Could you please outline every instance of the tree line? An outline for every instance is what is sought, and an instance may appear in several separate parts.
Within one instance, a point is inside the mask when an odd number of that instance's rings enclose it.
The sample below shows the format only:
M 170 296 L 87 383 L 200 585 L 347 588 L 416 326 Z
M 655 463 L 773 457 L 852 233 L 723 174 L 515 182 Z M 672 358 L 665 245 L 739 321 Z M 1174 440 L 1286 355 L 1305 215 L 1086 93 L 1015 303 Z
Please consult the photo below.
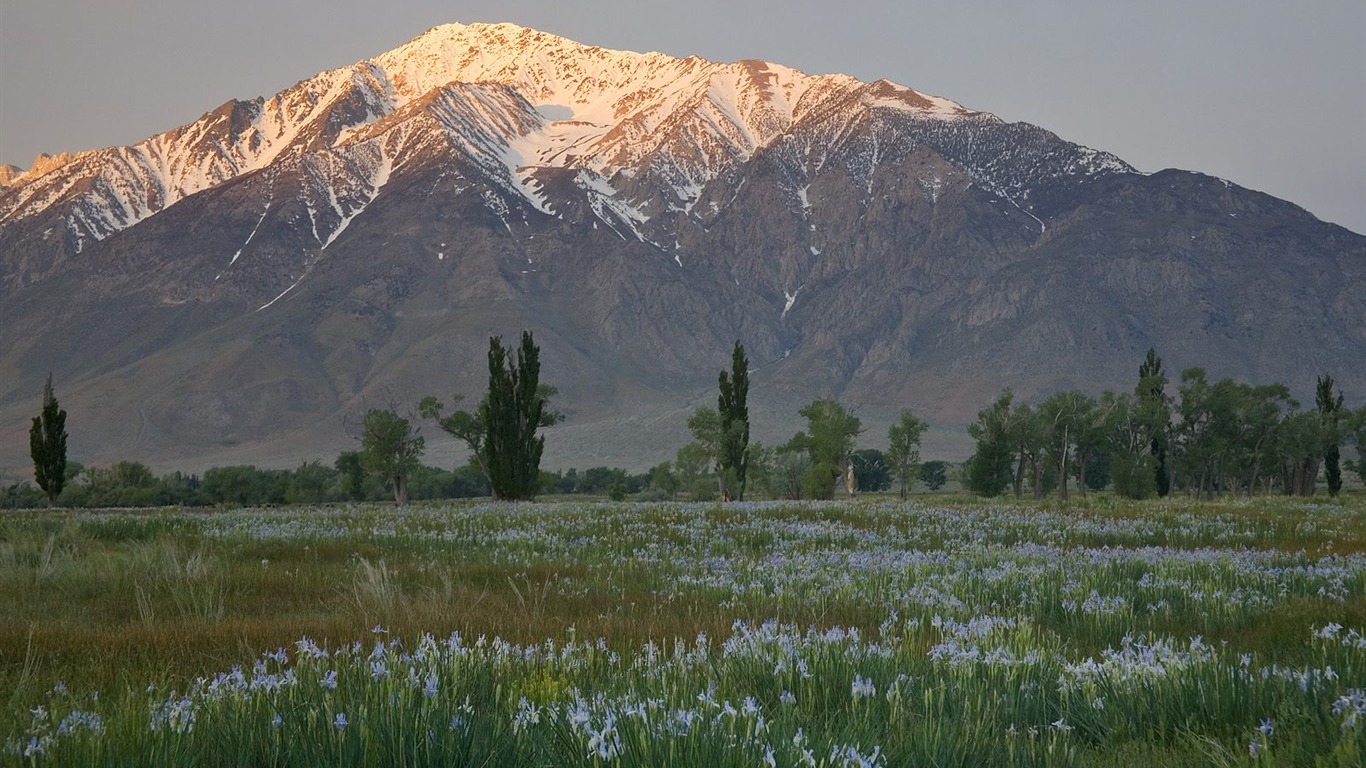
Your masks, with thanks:
M 489 496 L 505 500 L 531 500 L 543 493 L 580 493 L 652 500 L 676 499 L 738 501 L 748 498 L 826 499 L 897 488 L 902 498 L 918 483 L 937 491 L 950 479 L 947 462 L 920 460 L 919 449 L 927 425 L 909 409 L 902 410 L 887 433 L 887 450 L 857 447 L 862 420 L 835 399 L 817 399 L 798 411 L 806 427 L 776 447 L 750 440 L 748 358 L 737 340 L 728 367 L 718 372 L 717 407 L 699 406 L 686 420 L 693 439 L 668 460 L 639 475 L 608 466 L 552 473 L 540 469 L 545 429 L 564 420 L 549 404 L 557 390 L 540 381 L 539 349 L 527 331 L 516 348 L 505 347 L 498 336 L 489 338 L 487 393 L 468 411 L 455 395 L 451 410 L 435 396 L 422 397 L 415 416 L 401 416 L 394 407 L 368 410 L 363 416 L 359 450 L 342 452 L 331 466 L 311 460 L 290 471 L 234 466 L 210 469 L 201 477 L 176 472 L 157 478 L 146 465 L 123 461 L 105 469 L 66 462 L 66 417 L 46 380 L 42 410 L 29 432 L 37 491 L 24 482 L 1 489 L 3 506 L 34 506 L 42 500 L 72 506 L 114 506 L 315 503 L 392 497 L 399 506 L 411 500 Z M 1349 410 L 1330 376 L 1319 376 L 1314 409 L 1302 410 L 1284 385 L 1246 385 L 1227 378 L 1212 382 L 1203 368 L 1185 369 L 1173 392 L 1160 358 L 1149 349 L 1132 393 L 1107 391 L 1096 398 L 1077 391 L 1059 392 L 1035 404 L 1020 403 L 1008 387 L 967 428 L 976 448 L 958 477 L 966 489 L 983 496 L 1056 493 L 1067 501 L 1074 481 L 1079 494 L 1108 487 L 1137 500 L 1181 491 L 1194 495 L 1272 493 L 1312 495 L 1321 473 L 1332 496 L 1341 489 L 1343 467 L 1366 473 L 1366 461 L 1342 462 L 1342 445 L 1366 446 L 1366 408 Z M 419 416 L 463 442 L 470 452 L 469 464 L 448 470 L 423 466 Z
M 1194 496 L 1270 494 L 1313 496 L 1321 473 L 1331 497 L 1342 488 L 1342 471 L 1348 464 L 1366 479 L 1366 461 L 1343 464 L 1341 450 L 1345 445 L 1366 446 L 1366 407 L 1350 410 L 1331 376 L 1318 376 L 1314 408 L 1302 408 L 1283 384 L 1251 385 L 1225 378 L 1213 381 L 1203 367 L 1186 368 L 1177 382 L 1170 381 L 1155 350 L 1148 350 L 1132 393 L 1107 391 L 1096 398 L 1077 391 L 1058 392 L 1034 405 L 1018 402 L 1009 387 L 967 428 L 977 447 L 963 468 L 964 486 L 982 496 L 995 496 L 1011 491 L 1018 499 L 1027 492 L 1036 498 L 1055 490 L 1063 501 L 1070 497 L 1069 480 L 1076 480 L 1078 492 L 1085 496 L 1089 472 L 1104 471 L 1117 494 L 1136 499 L 1165 496 L 1177 492 Z
M 410 500 L 486 496 L 509 500 L 530 500 L 542 493 L 580 493 L 655 500 L 677 499 L 738 501 L 747 498 L 832 498 L 841 486 L 846 494 L 887 490 L 895 481 L 903 496 L 918 481 L 935 491 L 947 482 L 947 462 L 919 462 L 919 444 L 926 425 L 907 409 L 889 432 L 890 450 L 856 449 L 855 440 L 863 431 L 860 420 L 832 398 L 817 400 L 799 411 L 808 427 L 773 449 L 750 440 L 748 358 L 738 340 L 733 348 L 730 368 L 719 371 L 717 408 L 700 407 L 687 421 L 695 440 L 679 449 L 674 461 L 660 463 L 641 475 L 606 466 L 552 473 L 539 469 L 545 438 L 537 432 L 564 419 L 548 405 L 556 390 L 540 380 L 539 349 L 527 331 L 516 349 L 506 348 L 498 336 L 489 339 L 487 392 L 472 410 L 461 409 L 461 396 L 454 396 L 451 411 L 434 395 L 420 399 L 417 417 L 400 415 L 395 407 L 370 409 L 361 418 L 360 450 L 342 452 L 331 466 L 312 460 L 292 470 L 273 470 L 244 465 L 209 469 L 202 477 L 176 472 L 157 478 L 145 464 L 121 461 L 105 469 L 66 462 L 65 414 L 52 394 L 50 376 L 44 391 L 43 409 L 31 432 L 31 449 L 39 491 L 21 482 L 0 490 L 3 506 L 36 506 L 42 498 L 69 506 L 122 506 L 309 503 L 374 500 L 390 495 L 400 506 Z M 465 444 L 470 453 L 469 465 L 447 470 L 421 465 L 426 440 L 420 435 L 419 416 Z
M 807 426 L 784 443 L 771 447 L 749 441 L 748 392 L 748 361 L 741 343 L 735 342 L 730 369 L 718 373 L 718 407 L 703 406 L 694 410 L 686 421 L 694 439 L 678 450 L 675 461 L 656 466 L 655 472 L 666 479 L 673 473 L 692 499 L 743 500 L 747 494 L 768 498 L 831 499 L 841 491 L 851 497 L 860 491 L 883 491 L 896 482 L 903 498 L 918 480 L 934 491 L 947 482 L 945 462 L 920 463 L 919 446 L 927 425 L 909 409 L 901 411 L 888 433 L 889 450 L 857 449 L 857 439 L 864 431 L 861 420 L 838 401 L 828 398 L 816 400 L 797 411 Z

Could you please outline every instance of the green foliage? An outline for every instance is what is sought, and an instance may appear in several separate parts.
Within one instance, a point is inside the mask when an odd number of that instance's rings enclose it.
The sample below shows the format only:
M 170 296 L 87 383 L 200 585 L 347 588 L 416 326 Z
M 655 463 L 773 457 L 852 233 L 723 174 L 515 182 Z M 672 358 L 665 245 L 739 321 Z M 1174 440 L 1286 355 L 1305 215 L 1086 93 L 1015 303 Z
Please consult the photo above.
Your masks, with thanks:
M 0 487 L 0 509 L 16 509 L 35 508 L 49 502 L 47 496 L 42 490 L 26 480 L 15 482 L 10 482 Z
M 544 447 L 544 437 L 537 434 L 538 428 L 555 423 L 559 417 L 547 408 L 547 391 L 539 382 L 539 351 L 529 331 L 524 331 L 514 359 L 512 350 L 503 348 L 499 337 L 491 337 L 488 356 L 489 390 L 479 408 L 479 420 L 484 430 L 483 456 L 494 498 L 513 500 L 533 500 L 539 490 L 540 462 Z
M 480 470 L 487 479 L 490 475 L 484 447 L 487 439 L 488 430 L 480 415 L 484 408 L 482 400 L 474 413 L 457 408 L 449 415 L 442 416 L 443 405 L 436 397 L 428 395 L 421 399 L 418 408 L 419 414 L 424 418 L 435 420 L 442 430 L 465 443 L 469 451 L 470 459 Z M 463 398 L 458 394 L 453 397 L 453 403 L 458 406 Z
M 927 427 L 910 409 L 901 411 L 898 421 L 890 427 L 888 432 L 889 448 L 887 454 L 887 461 L 898 481 L 900 496 L 903 500 L 912 486 L 918 472 L 920 442 Z
M 1039 407 L 1039 424 L 1042 428 L 1045 442 L 1045 453 L 1055 470 L 1054 478 L 1062 500 L 1067 501 L 1069 497 L 1068 486 L 1070 463 L 1075 460 L 1083 469 L 1086 465 L 1086 454 L 1093 450 L 1101 432 L 1099 428 L 1101 421 L 1097 414 L 1095 402 L 1079 391 L 1068 391 L 1054 394 L 1045 400 Z
M 328 500 L 338 477 L 338 472 L 331 468 L 323 466 L 319 460 L 303 462 L 291 475 L 287 484 L 285 496 L 286 503 L 294 504 L 301 503 L 318 503 Z
M 470 461 L 480 469 L 496 498 L 532 500 L 544 486 L 540 463 L 545 438 L 536 434 L 539 428 L 552 426 L 563 420 L 563 415 L 549 407 L 550 398 L 556 394 L 555 387 L 539 382 L 539 348 L 534 343 L 531 332 L 524 332 L 514 361 L 512 350 L 504 348 L 499 337 L 491 337 L 488 356 L 489 389 L 473 411 L 456 408 L 451 414 L 442 416 L 443 404 L 433 396 L 425 396 L 418 405 L 420 416 L 437 421 L 442 430 L 465 443 L 470 453 Z M 575 485 L 571 480 L 567 488 L 554 488 L 563 492 L 570 492 Z M 463 396 L 453 396 L 453 403 L 458 406 Z
M 965 483 L 969 490 L 980 496 L 993 497 L 1002 494 L 1011 482 L 1011 469 L 1016 457 L 1015 445 L 1019 442 L 1015 426 L 1018 421 L 1019 409 L 1012 408 L 1014 397 L 1012 391 L 1007 388 L 995 402 L 978 413 L 977 420 L 968 427 L 969 434 L 976 442 L 976 450 L 964 464 Z
M 36 483 L 46 494 L 50 503 L 55 501 L 62 491 L 66 480 L 67 446 L 66 413 L 59 405 L 52 391 L 52 378 L 50 373 L 45 382 L 43 393 L 43 405 L 39 416 L 33 418 L 30 431 L 30 449 Z
M 1155 349 L 1150 348 L 1139 370 L 1139 380 L 1135 388 L 1138 401 L 1135 424 L 1143 430 L 1153 459 L 1154 485 L 1158 496 L 1166 497 L 1170 490 L 1170 479 L 1167 461 L 1169 436 L 1168 431 L 1171 419 L 1171 402 L 1165 391 L 1168 381 L 1162 367 L 1161 358 L 1157 356 Z M 1138 483 L 1133 487 L 1146 487 L 1146 483 Z
M 803 499 L 803 479 L 811 469 L 811 461 L 809 455 L 803 451 L 789 450 L 781 447 L 773 452 L 769 476 L 770 493 L 773 497 L 781 499 Z
M 486 476 L 479 467 L 472 464 L 466 464 L 455 468 L 450 473 L 449 498 L 469 498 L 491 496 L 491 489 Z
M 671 500 L 675 499 L 680 488 L 680 479 L 673 471 L 671 463 L 666 461 L 659 464 L 652 468 L 650 472 L 650 487 L 659 493 L 661 498 Z
M 339 454 L 333 466 L 342 478 L 342 486 L 347 497 L 354 501 L 360 501 L 366 499 L 365 486 L 366 473 L 362 462 L 360 451 L 347 451 Z
M 1350 468 L 1354 468 L 1361 482 L 1366 485 L 1366 404 L 1354 411 L 1349 411 L 1345 423 L 1346 441 L 1355 448 L 1357 459 L 1354 463 L 1350 464 Z
M 714 501 L 717 497 L 717 491 L 716 484 L 709 479 L 700 477 L 695 479 L 688 487 L 689 495 L 689 500 L 696 502 L 709 502 Z
M 1316 406 L 1322 427 L 1325 480 L 1331 497 L 1337 497 L 1342 485 L 1341 470 L 1341 445 L 1344 437 L 1343 430 L 1344 398 L 1341 390 L 1334 397 L 1332 377 L 1325 374 L 1318 377 L 1316 388 Z
M 587 468 L 579 475 L 579 479 L 574 491 L 581 494 L 600 495 L 608 493 L 619 471 L 605 466 Z
M 59 501 L 66 506 L 97 507 L 126 507 L 153 506 L 180 503 L 196 503 L 196 481 L 176 473 L 158 481 L 148 466 L 137 462 L 121 461 L 107 468 L 83 467 L 72 482 L 68 482 Z
M 711 467 L 718 463 L 723 439 L 721 424 L 721 418 L 718 412 L 708 406 L 700 406 L 691 413 L 687 420 L 687 425 L 694 437 L 695 443 L 706 456 L 708 466 L 703 471 L 711 471 Z
M 680 487 L 691 492 L 700 481 L 704 480 L 709 476 L 712 460 L 712 455 L 704 444 L 700 440 L 687 444 L 678 449 L 674 464 L 674 468 L 679 478 Z M 692 418 L 688 423 L 692 426 Z
M 1157 493 L 1156 474 L 1153 470 L 1157 460 L 1151 455 L 1133 455 L 1121 454 L 1112 458 L 1110 464 L 1110 474 L 1116 493 L 1130 499 L 1140 500 L 1154 497 Z
M 234 504 L 239 505 L 278 504 L 286 502 L 289 482 L 288 474 L 280 471 L 262 470 L 250 465 L 234 465 L 212 468 L 206 471 L 201 482 L 201 492 L 206 502 L 212 504 Z
M 761 441 L 754 441 L 749 448 L 746 487 L 746 493 L 752 498 L 777 498 L 773 488 L 773 470 L 774 450 L 766 446 Z
M 999 495 L 1008 481 L 1010 464 L 1015 464 L 1014 482 L 1017 498 L 1027 477 L 1037 499 L 1054 487 L 1066 502 L 1072 477 L 1082 492 L 1103 488 L 1110 479 L 1119 495 L 1138 500 L 1180 489 L 1196 497 L 1232 494 L 1270 493 L 1275 487 L 1287 495 L 1312 496 L 1321 470 L 1333 496 L 1341 489 L 1341 445 L 1360 442 L 1358 416 L 1344 405 L 1345 394 L 1335 390 L 1331 376 L 1319 376 L 1315 411 L 1302 411 L 1284 384 L 1252 385 L 1227 379 L 1211 380 L 1203 367 L 1183 370 L 1175 399 L 1168 397 L 1161 361 L 1151 349 L 1140 369 L 1140 380 L 1134 395 L 1105 391 L 1098 400 L 1076 391 L 1056 393 L 1034 407 L 1014 403 L 1008 390 L 967 428 L 978 448 L 962 470 L 966 486 L 978 495 Z M 1151 482 L 1141 474 L 1152 472 Z
M 1079 461 L 1076 465 L 1077 479 L 1083 489 L 1093 491 L 1100 491 L 1109 486 L 1111 481 L 1110 466 L 1110 458 L 1107 452 L 1100 450 L 1089 453 L 1084 462 Z
M 402 417 L 393 411 L 385 409 L 371 409 L 364 416 L 362 445 L 360 453 L 361 463 L 368 473 L 387 482 L 390 486 L 397 504 L 401 506 L 408 502 L 408 479 L 411 472 L 420 466 L 419 459 L 425 447 L 425 440 L 416 433 L 408 419 Z
M 1252 386 L 1226 379 L 1210 382 L 1204 369 L 1194 368 L 1183 371 L 1177 422 L 1173 427 L 1177 482 L 1193 495 L 1210 496 L 1220 491 L 1251 492 L 1262 482 L 1267 488 L 1277 478 L 1285 494 L 1312 495 L 1322 461 L 1324 422 L 1316 413 L 1302 413 L 1283 385 Z
M 613 473 L 611 481 L 608 487 L 608 492 L 609 498 L 613 501 L 623 501 L 628 493 L 630 488 L 627 475 L 624 470 L 618 470 Z
M 719 390 L 717 416 L 717 470 L 720 477 L 723 501 L 744 500 L 749 459 L 749 444 L 750 428 L 747 401 L 749 383 L 748 374 L 748 362 L 743 348 L 737 339 L 733 350 L 731 371 L 728 377 L 726 370 L 720 371 L 718 385 Z
M 807 420 L 807 431 L 797 433 L 782 450 L 804 452 L 810 460 L 810 466 L 801 476 L 801 493 L 804 498 L 827 499 L 833 498 L 836 482 L 849 473 L 856 438 L 862 432 L 861 421 L 833 399 L 815 400 L 798 412 Z
M 892 482 L 892 475 L 887 457 L 878 449 L 869 448 L 856 450 L 851 457 L 855 480 L 856 489 L 861 492 L 878 492 L 883 491 L 890 487 Z
M 1104 392 L 1098 408 L 1103 415 L 1102 427 L 1104 437 L 1103 448 L 1109 457 L 1109 468 L 1115 491 L 1126 498 L 1135 499 L 1150 498 L 1158 493 L 1158 459 L 1151 451 L 1153 446 L 1150 424 L 1143 414 L 1143 400 L 1124 393 Z
M 937 491 L 944 487 L 947 481 L 947 474 L 948 466 L 947 462 L 939 460 L 931 460 L 920 464 L 919 480 L 931 491 Z

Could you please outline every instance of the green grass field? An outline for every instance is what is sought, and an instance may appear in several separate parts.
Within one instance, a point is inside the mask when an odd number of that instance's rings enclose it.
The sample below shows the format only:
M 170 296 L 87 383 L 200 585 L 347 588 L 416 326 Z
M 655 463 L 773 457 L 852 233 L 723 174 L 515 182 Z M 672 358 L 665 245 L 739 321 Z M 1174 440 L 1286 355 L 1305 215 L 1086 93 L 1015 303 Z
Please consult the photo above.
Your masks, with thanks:
M 901 503 L 618 504 L 573 502 L 254 509 L 12 513 L 0 518 L 0 689 L 7 696 L 0 720 L 0 763 L 59 765 L 514 765 L 896 766 L 1361 765 L 1366 738 L 1366 498 L 1129 503 L 1098 494 L 1070 505 L 999 505 L 948 495 Z

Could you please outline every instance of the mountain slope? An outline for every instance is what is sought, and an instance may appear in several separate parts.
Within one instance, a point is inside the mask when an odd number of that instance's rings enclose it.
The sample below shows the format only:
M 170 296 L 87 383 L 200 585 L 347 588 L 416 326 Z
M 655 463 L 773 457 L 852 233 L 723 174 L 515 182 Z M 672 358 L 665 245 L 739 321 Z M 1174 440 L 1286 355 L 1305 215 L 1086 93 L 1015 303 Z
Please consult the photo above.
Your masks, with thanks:
M 363 408 L 456 390 L 477 396 L 488 335 L 533 329 L 569 420 L 549 438 L 553 464 L 649 466 L 681 445 L 687 408 L 714 398 L 714 375 L 738 337 L 755 363 L 757 435 L 772 442 L 793 432 L 795 407 L 818 396 L 839 395 L 875 426 L 909 405 L 941 425 L 931 449 L 962 455 L 961 424 L 1006 383 L 1028 396 L 1067 387 L 1129 387 L 1143 350 L 1155 345 L 1173 368 L 1204 364 L 1215 374 L 1287 382 L 1304 394 L 1319 371 L 1366 384 L 1366 240 L 1274 198 L 1185 171 L 1140 175 L 1115 156 L 891 83 L 808 75 L 765 61 L 719 62 L 597 49 L 510 25 L 443 25 L 380 57 L 313 77 L 269 99 L 228 103 L 191 124 L 134 145 L 50 158 L 0 185 L 0 467 L 23 467 L 21 435 L 48 369 L 72 418 L 74 454 L 81 460 L 130 457 L 190 468 L 231 460 L 283 463 L 336 453 Z

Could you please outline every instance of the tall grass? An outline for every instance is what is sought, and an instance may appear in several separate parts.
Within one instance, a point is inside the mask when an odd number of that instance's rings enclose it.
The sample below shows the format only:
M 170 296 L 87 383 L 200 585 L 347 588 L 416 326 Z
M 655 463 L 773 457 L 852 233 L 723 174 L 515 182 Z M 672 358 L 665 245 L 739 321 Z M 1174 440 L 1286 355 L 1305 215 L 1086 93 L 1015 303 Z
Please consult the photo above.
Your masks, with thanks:
M 1129 504 L 1095 496 L 1072 508 L 910 504 L 590 504 L 303 508 L 222 512 L 28 514 L 0 524 L 0 683 L 13 691 L 0 730 L 8 759 L 56 764 L 755 765 L 1180 765 L 1360 765 L 1366 730 L 1366 504 Z

